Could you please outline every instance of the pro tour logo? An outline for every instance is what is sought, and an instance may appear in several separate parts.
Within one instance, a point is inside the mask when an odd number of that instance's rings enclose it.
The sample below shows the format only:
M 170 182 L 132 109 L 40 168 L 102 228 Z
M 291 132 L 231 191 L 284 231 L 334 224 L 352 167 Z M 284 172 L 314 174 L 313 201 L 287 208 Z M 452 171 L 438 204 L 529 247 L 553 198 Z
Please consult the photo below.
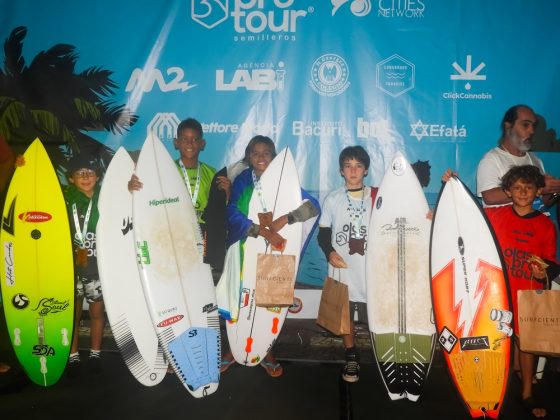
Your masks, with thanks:
M 52 215 L 48 213 L 39 211 L 28 211 L 18 215 L 19 219 L 25 222 L 36 223 L 46 222 L 51 220 L 52 219 Z
M 175 323 L 179 321 L 184 318 L 184 315 L 176 315 L 161 321 L 158 325 L 157 323 L 157 327 L 166 327 Z

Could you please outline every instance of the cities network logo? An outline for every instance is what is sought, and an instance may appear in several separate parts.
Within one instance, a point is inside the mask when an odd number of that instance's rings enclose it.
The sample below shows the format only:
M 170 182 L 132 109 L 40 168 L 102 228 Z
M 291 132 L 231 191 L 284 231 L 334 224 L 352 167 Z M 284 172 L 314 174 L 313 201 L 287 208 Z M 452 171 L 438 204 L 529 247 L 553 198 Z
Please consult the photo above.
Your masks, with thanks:
M 424 18 L 425 5 L 422 0 L 378 0 L 378 17 L 385 18 L 396 18 L 415 19 Z
M 273 41 L 296 41 L 298 22 L 309 14 L 314 12 L 314 7 L 310 6 L 306 9 L 298 9 L 292 8 L 296 0 L 267 0 L 267 7 L 264 0 L 191 0 L 191 19 L 207 29 L 212 29 L 231 18 L 233 22 L 233 28 L 236 34 L 232 38 L 236 42 Z
M 397 97 L 408 91 L 413 89 L 415 86 L 415 65 L 397 54 L 395 54 L 377 64 L 377 77 L 376 84 L 377 88 L 390 95 L 390 96 Z
M 351 2 L 349 6 L 351 13 L 358 17 L 362 17 L 368 15 L 370 12 L 372 7 L 371 4 L 371 0 L 331 0 L 333 8 L 331 13 L 333 17 L 341 6 Z
M 471 92 L 473 86 L 470 82 L 481 81 L 486 81 L 486 75 L 481 73 L 486 66 L 485 62 L 480 62 L 473 70 L 472 55 L 467 55 L 465 64 L 463 68 L 457 61 L 452 63 L 452 67 L 455 69 L 456 73 L 450 75 L 450 80 L 459 81 L 465 81 L 464 88 L 466 92 L 444 92 L 442 96 L 445 99 L 477 99 L 485 100 L 492 99 L 492 95 L 490 93 L 486 92 L 479 93 Z
M 349 79 L 349 72 L 347 64 L 343 58 L 335 54 L 324 54 L 315 60 L 311 69 L 311 75 L 310 86 L 318 93 L 323 96 L 331 97 L 339 95 L 345 91 L 350 84 Z

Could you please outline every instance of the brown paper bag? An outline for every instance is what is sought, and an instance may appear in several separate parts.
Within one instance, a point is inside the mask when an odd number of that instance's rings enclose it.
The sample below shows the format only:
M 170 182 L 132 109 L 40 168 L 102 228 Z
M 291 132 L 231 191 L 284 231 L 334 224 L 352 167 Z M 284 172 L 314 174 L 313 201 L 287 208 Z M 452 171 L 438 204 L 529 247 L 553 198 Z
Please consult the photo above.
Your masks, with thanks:
M 273 254 L 258 254 L 257 259 L 255 297 L 255 302 L 256 306 L 266 307 L 289 306 L 293 305 L 295 278 L 295 255 Z
M 320 302 L 319 311 L 316 323 L 327 330 L 336 335 L 345 335 L 351 333 L 350 326 L 349 300 L 348 289 L 347 285 L 335 280 L 331 277 L 327 277 L 324 283 Z
M 560 290 L 518 290 L 518 320 L 520 347 L 521 351 L 542 355 L 560 356 Z

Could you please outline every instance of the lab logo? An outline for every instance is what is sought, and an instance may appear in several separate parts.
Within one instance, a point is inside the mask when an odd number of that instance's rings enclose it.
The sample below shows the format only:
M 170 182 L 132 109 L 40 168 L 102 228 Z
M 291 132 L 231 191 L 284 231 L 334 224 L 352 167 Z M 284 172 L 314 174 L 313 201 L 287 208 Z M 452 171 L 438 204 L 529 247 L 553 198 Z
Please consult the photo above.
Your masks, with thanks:
M 393 97 L 397 97 L 414 88 L 415 86 L 415 65 L 397 54 L 395 54 L 377 64 L 377 77 L 376 84 L 377 88 Z
M 330 0 L 333 8 L 331 13 L 333 17 L 337 12 L 341 6 L 349 3 L 349 8 L 352 14 L 358 17 L 362 17 L 368 15 L 372 9 L 371 0 Z
M 338 55 L 334 54 L 324 54 L 315 60 L 311 69 L 311 76 L 310 85 L 314 91 L 323 96 L 330 97 L 339 95 L 345 91 L 350 84 L 349 79 L 349 69 L 344 59 Z
M 149 136 L 151 132 L 156 135 L 158 138 L 164 142 L 166 141 L 171 142 L 175 137 L 180 120 L 175 113 L 157 113 L 152 119 L 149 123 L 147 127 L 147 135 Z
M 170 67 L 166 69 L 165 76 L 162 73 L 162 71 L 156 68 L 152 69 L 147 69 L 137 68 L 133 70 L 125 89 L 126 92 L 147 93 L 151 92 L 155 85 L 157 84 L 161 92 L 168 92 L 180 90 L 182 92 L 189 90 L 197 86 L 198 85 L 191 85 L 189 81 L 184 80 L 185 74 L 184 70 L 179 67 Z
M 228 0 L 191 0 L 191 15 L 193 20 L 208 29 L 211 29 L 218 25 L 227 19 L 228 15 Z
M 463 68 L 456 62 L 451 63 L 453 67 L 458 73 L 450 75 L 450 80 L 457 80 L 466 81 L 465 86 L 464 86 L 466 90 L 470 90 L 472 86 L 469 82 L 472 81 L 486 80 L 486 75 L 479 73 L 484 69 L 486 65 L 484 62 L 480 62 L 473 70 L 472 65 L 472 56 L 467 54 L 465 67 Z
M 216 70 L 216 91 L 235 91 L 239 89 L 244 89 L 250 91 L 282 91 L 284 88 L 285 75 L 286 71 L 284 68 L 285 64 L 281 61 L 276 66 L 272 63 L 264 63 L 256 68 L 244 68 L 248 66 L 239 65 L 230 77 L 223 69 Z
M 424 17 L 425 5 L 422 0 L 401 0 L 397 1 L 393 0 L 378 0 L 378 17 L 385 18 L 394 18 L 417 19 Z
M 415 137 L 420 142 L 425 136 L 436 140 L 445 141 L 450 138 L 453 141 L 461 141 L 467 137 L 467 130 L 464 125 L 460 126 L 456 125 L 451 126 L 447 126 L 444 124 L 426 124 L 420 119 L 415 123 L 410 124 L 411 131 L 409 136 Z

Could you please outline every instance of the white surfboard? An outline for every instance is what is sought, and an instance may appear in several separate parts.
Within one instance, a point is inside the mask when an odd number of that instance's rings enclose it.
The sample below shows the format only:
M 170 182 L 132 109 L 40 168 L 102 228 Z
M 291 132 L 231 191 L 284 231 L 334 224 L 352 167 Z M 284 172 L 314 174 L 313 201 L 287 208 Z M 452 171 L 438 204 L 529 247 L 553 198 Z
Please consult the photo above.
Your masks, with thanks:
M 435 327 L 431 320 L 432 309 L 430 291 L 429 256 L 430 220 L 426 218 L 429 208 L 421 186 L 413 169 L 401 153 L 397 153 L 386 172 L 378 191 L 368 230 L 367 271 L 367 297 L 368 319 L 378 366 L 389 395 L 393 400 L 406 398 L 413 401 L 418 399 L 429 370 L 433 354 Z
M 233 323 L 227 322 L 227 331 L 230 348 L 235 359 L 238 363 L 248 366 L 254 366 L 260 363 L 271 349 L 281 330 L 287 314 L 288 307 L 265 308 L 255 306 L 256 264 L 258 254 L 267 252 L 265 240 L 261 237 L 256 238 L 248 237 L 245 243 L 244 252 L 241 299 L 238 321 Z M 273 211 L 273 219 L 285 214 L 297 208 L 302 202 L 301 190 L 298 175 L 291 152 L 286 148 L 278 154 L 260 178 L 263 196 L 268 211 Z M 302 223 L 295 223 L 291 225 L 287 225 L 278 233 L 288 241 L 283 254 L 296 256 L 296 274 L 298 268 L 302 236 Z M 249 206 L 249 218 L 258 222 L 258 214 L 263 212 L 262 204 L 257 194 L 253 194 Z
M 194 208 L 187 190 L 175 163 L 160 140 L 153 134 L 148 136 L 141 150 L 135 172 L 143 184 L 143 188 L 133 193 L 134 233 L 143 286 L 153 324 L 165 354 L 181 381 L 193 396 L 201 397 L 211 394 L 217 389 L 219 380 L 220 344 L 219 323 L 216 299 L 210 266 L 202 262 L 202 239 Z M 208 330 L 214 330 L 214 336 L 209 343 L 202 339 L 195 349 L 185 350 L 179 356 L 190 358 L 188 363 L 182 364 L 176 354 L 170 352 L 169 346 L 182 340 L 203 338 Z M 208 382 L 194 387 L 193 380 L 203 374 L 208 376 Z M 198 370 L 196 377 L 188 369 L 189 365 Z
M 104 177 L 98 204 L 100 216 L 97 226 L 97 259 L 105 306 L 115 341 L 128 368 L 135 378 L 145 386 L 153 386 L 159 384 L 165 376 L 167 369 L 167 363 L 164 359 L 162 349 L 158 341 L 145 300 L 136 258 L 132 218 L 132 195 L 126 187 L 134 171 L 134 163 L 126 150 L 121 146 L 112 159 Z

